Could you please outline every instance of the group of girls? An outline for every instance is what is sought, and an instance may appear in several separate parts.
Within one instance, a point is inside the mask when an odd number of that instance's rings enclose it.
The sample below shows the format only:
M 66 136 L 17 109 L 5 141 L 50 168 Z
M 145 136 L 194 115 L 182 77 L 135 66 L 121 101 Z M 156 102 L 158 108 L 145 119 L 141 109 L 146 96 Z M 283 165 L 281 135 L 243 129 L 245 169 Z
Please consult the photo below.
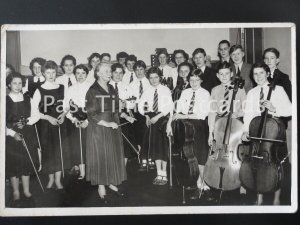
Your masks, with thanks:
M 64 190 L 62 179 L 65 171 L 78 172 L 78 179 L 85 179 L 93 185 L 98 185 L 98 192 L 101 199 L 107 203 L 106 186 L 120 196 L 124 195 L 117 186 L 127 179 L 126 168 L 127 159 L 137 154 L 141 162 L 141 170 L 156 167 L 157 175 L 153 181 L 154 185 L 167 185 L 168 137 L 175 132 L 172 125 L 176 120 L 188 120 L 193 124 L 196 137 L 193 148 L 199 167 L 198 189 L 209 190 L 210 188 L 204 181 L 203 173 L 209 150 L 217 131 L 214 127 L 217 118 L 225 116 L 228 112 L 228 103 L 233 95 L 229 87 L 234 76 L 240 76 L 246 80 L 247 87 L 239 90 L 236 99 L 243 103 L 246 99 L 246 111 L 240 103 L 233 114 L 235 118 L 244 118 L 244 124 L 242 140 L 249 141 L 249 125 L 252 119 L 260 113 L 258 109 L 260 102 L 275 117 L 291 117 L 291 86 L 288 77 L 277 69 L 279 61 L 279 52 L 275 48 L 265 49 L 263 56 L 263 62 L 254 64 L 250 71 L 243 59 L 244 54 L 242 46 L 235 45 L 231 47 L 229 41 L 223 40 L 218 45 L 220 60 L 214 67 L 208 60 L 204 49 L 196 48 L 192 55 L 192 64 L 189 63 L 189 55 L 183 50 L 175 50 L 173 54 L 175 67 L 169 66 L 169 53 L 164 49 L 157 53 L 159 65 L 148 69 L 144 61 L 138 60 L 136 56 L 121 52 L 116 55 L 117 62 L 111 65 L 111 56 L 107 53 L 99 54 L 94 52 L 88 59 L 88 67 L 82 64 L 76 65 L 76 59 L 70 55 L 63 56 L 60 66 L 64 74 L 58 77 L 58 65 L 53 61 L 35 57 L 30 64 L 31 74 L 24 83 L 24 77 L 7 66 L 7 78 L 6 82 L 9 92 L 7 96 L 6 132 L 6 175 L 10 178 L 13 191 L 13 201 L 16 202 L 21 198 L 19 190 L 19 177 L 21 177 L 25 198 L 31 198 L 29 187 L 29 177 L 33 172 L 33 165 L 49 177 L 46 189 Z M 275 72 L 280 76 L 274 93 L 270 100 L 266 100 L 269 82 Z M 280 189 L 274 196 L 274 204 L 280 204 Z M 32 165 L 26 152 L 24 141 L 34 161 Z M 258 204 L 263 204 L 262 196 L 258 195 Z M 261 89 L 265 95 L 261 99 Z

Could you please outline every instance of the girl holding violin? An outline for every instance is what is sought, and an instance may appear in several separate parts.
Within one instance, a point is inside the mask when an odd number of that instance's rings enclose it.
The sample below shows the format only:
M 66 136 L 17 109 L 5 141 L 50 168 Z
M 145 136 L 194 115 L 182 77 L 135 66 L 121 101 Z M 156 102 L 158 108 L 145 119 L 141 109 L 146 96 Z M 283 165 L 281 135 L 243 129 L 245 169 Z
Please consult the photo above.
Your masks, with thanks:
M 269 85 L 270 68 L 264 63 L 255 63 L 252 68 L 254 81 L 256 82 L 257 86 L 249 91 L 247 97 L 245 109 L 244 122 L 244 131 L 242 137 L 242 141 L 250 141 L 249 132 L 250 126 L 250 122 L 256 117 L 261 115 L 263 111 L 267 109 L 270 116 L 277 120 L 281 119 L 278 117 L 285 116 L 283 117 L 291 116 L 292 110 L 292 106 L 288 96 L 283 88 L 283 87 L 276 85 L 271 95 L 270 100 L 266 100 L 270 88 Z M 279 188 L 275 192 L 273 202 L 274 205 L 280 205 L 280 194 L 281 190 L 279 185 Z M 257 204 L 260 205 L 263 203 L 263 194 L 258 193 L 257 198 Z M 285 136 L 285 129 L 284 131 L 283 131 Z
M 207 142 L 208 136 L 208 128 L 205 119 L 208 115 L 209 111 L 209 100 L 210 96 L 209 92 L 201 87 L 203 72 L 199 69 L 195 69 L 187 78 L 187 79 L 191 88 L 185 89 L 182 93 L 177 103 L 175 113 L 169 120 L 167 130 L 168 135 L 172 135 L 171 121 L 185 120 L 192 123 L 195 131 L 194 136 L 193 150 L 194 154 L 198 161 L 199 175 L 197 182 L 198 189 L 206 190 L 210 188 L 203 182 L 203 178 L 204 166 L 206 162 L 208 154 L 209 147 Z M 199 197 L 199 190 L 196 190 L 192 198 L 195 199 Z
M 30 97 L 22 94 L 22 75 L 16 72 L 13 72 L 7 76 L 6 81 L 7 86 L 10 92 L 6 97 L 6 164 L 6 176 L 10 178 L 13 194 L 12 206 L 17 207 L 21 197 L 19 189 L 19 180 L 21 177 L 24 196 L 26 200 L 33 202 L 32 195 L 30 191 L 30 176 L 34 171 L 33 166 L 30 161 L 30 159 L 26 152 L 26 149 L 23 142 L 21 141 L 26 140 L 28 150 L 34 163 L 38 163 L 38 151 L 37 153 L 38 144 L 37 139 L 31 137 L 35 137 L 35 130 L 33 126 L 40 118 L 38 113 L 36 111 L 32 110 Z
M 68 88 L 64 103 L 66 104 L 65 107 L 69 110 L 66 116 L 72 123 L 72 126 L 70 126 L 70 144 L 72 149 L 71 154 L 72 165 L 76 171 L 80 170 L 78 179 L 83 179 L 85 176 L 85 164 L 86 142 L 86 129 L 88 125 L 87 115 L 85 111 L 85 97 L 87 92 L 89 88 L 92 84 L 87 81 L 88 69 L 85 65 L 81 64 L 74 67 L 74 72 L 77 82 L 75 84 Z
M 147 75 L 151 85 L 142 95 L 138 105 L 138 109 L 140 113 L 146 117 L 146 121 L 147 129 L 145 133 L 143 145 L 144 149 L 148 149 L 148 159 L 150 158 L 155 160 L 156 167 L 157 171 L 157 177 L 153 181 L 153 185 L 163 185 L 167 184 L 167 170 L 166 172 L 168 153 L 168 144 L 167 137 L 165 132 L 168 115 L 173 113 L 173 103 L 170 89 L 167 87 L 162 85 L 161 82 L 163 75 L 160 69 L 156 67 L 151 67 L 148 71 Z

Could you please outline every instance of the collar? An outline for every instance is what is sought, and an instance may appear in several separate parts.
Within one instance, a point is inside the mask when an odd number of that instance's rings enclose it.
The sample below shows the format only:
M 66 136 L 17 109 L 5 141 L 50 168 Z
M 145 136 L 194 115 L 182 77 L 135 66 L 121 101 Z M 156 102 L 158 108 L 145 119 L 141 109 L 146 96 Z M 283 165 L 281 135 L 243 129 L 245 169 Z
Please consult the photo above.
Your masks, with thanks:
M 203 73 L 205 72 L 206 66 L 204 65 L 200 68 Z
M 238 66 L 240 69 L 241 70 L 242 69 L 243 61 L 241 63 L 233 65 L 235 66 L 235 70 Z
M 33 81 L 35 82 L 39 81 L 37 80 L 40 79 L 40 82 L 44 82 L 45 81 L 45 77 L 42 75 L 40 76 L 35 76 L 33 77 Z
M 16 102 L 23 101 L 24 97 L 22 93 L 20 92 L 16 94 L 9 93 L 9 95 L 14 102 Z

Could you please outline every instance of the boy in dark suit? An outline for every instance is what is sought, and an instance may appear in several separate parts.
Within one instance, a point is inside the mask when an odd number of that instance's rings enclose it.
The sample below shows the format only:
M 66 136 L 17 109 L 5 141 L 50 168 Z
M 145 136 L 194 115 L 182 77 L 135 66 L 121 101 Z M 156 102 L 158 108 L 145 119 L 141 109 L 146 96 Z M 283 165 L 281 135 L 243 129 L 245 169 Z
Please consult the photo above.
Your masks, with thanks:
M 243 57 L 244 59 L 244 51 L 241 45 L 233 45 L 230 49 L 230 56 L 234 64 L 233 67 L 233 77 L 237 76 L 238 75 L 242 77 L 245 81 L 244 90 L 245 88 L 246 94 L 253 86 L 253 82 L 250 76 L 252 65 L 248 63 L 244 62 Z

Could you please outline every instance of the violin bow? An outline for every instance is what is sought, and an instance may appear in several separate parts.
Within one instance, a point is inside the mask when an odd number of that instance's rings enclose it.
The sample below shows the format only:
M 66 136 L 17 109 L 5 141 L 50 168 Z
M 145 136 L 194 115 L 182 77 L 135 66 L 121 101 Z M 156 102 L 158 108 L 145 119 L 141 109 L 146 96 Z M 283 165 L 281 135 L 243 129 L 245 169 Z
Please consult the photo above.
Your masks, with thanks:
M 41 188 L 44 193 L 44 189 L 39 176 L 34 164 L 31 156 L 26 143 L 24 138 L 22 134 L 20 134 L 20 135 L 22 139 L 22 143 L 25 148 L 31 163 L 33 167 L 34 171 L 36 175 Z
M 121 132 L 122 135 L 125 139 L 130 145 L 135 152 L 137 154 L 139 163 L 141 163 L 140 160 L 140 151 L 137 150 L 134 146 L 124 134 L 125 133 Z
M 34 126 L 35 128 L 37 139 L 39 147 L 38 155 L 39 159 L 39 162 L 41 166 L 41 154 L 42 150 L 39 137 L 37 128 L 36 123 Z
M 62 173 L 64 179 L 64 169 L 63 158 L 62 145 L 61 136 L 61 132 L 60 125 L 58 125 L 59 135 L 60 150 L 61 159 Z

